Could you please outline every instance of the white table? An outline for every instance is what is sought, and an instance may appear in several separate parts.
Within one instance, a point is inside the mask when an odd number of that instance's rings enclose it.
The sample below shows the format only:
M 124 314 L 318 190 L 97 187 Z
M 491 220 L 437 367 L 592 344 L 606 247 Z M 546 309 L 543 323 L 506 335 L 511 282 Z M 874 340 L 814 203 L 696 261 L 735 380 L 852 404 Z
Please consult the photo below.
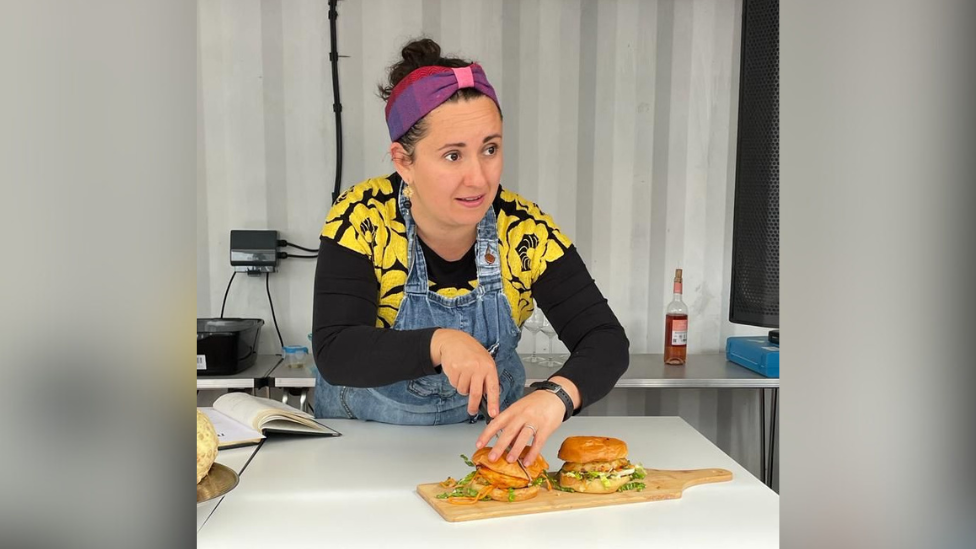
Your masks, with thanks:
M 681 366 L 665 365 L 661 354 L 631 354 L 628 370 L 615 384 L 615 388 L 675 388 L 679 389 L 700 388 L 737 389 L 754 388 L 759 390 L 760 414 L 760 455 L 762 480 L 768 485 L 772 486 L 778 404 L 779 379 L 765 377 L 730 361 L 721 353 L 688 355 L 686 364 Z M 300 394 L 298 407 L 304 410 L 307 403 L 307 392 L 316 385 L 311 369 L 315 367 L 314 362 L 303 368 L 291 368 L 281 362 L 269 375 L 271 386 Z M 521 355 L 526 373 L 526 387 L 534 382 L 546 379 L 558 369 L 531 362 L 528 355 Z M 770 391 L 771 416 L 769 433 L 767 437 L 766 390 Z M 539 354 L 541 358 L 550 359 L 557 355 Z
M 678 417 L 576 417 L 561 427 L 543 453 L 554 470 L 562 463 L 554 456 L 563 437 L 593 433 L 627 440 L 631 459 L 648 467 L 665 469 L 724 468 L 734 472 L 732 482 L 691 487 L 681 499 L 448 524 L 415 491 L 416 485 L 460 476 L 470 471 L 457 455 L 472 455 L 473 443 L 484 424 L 465 424 L 431 427 L 410 427 L 334 419 L 327 423 L 345 435 L 337 438 L 269 438 L 248 467 L 243 482 L 226 497 L 197 535 L 197 547 L 448 547 L 632 547 L 636 546 L 753 548 L 778 547 L 779 499 L 776 494 Z
M 242 447 L 225 450 L 219 450 L 216 462 L 226 466 L 234 470 L 240 476 L 245 467 L 259 447 L 257 444 L 252 446 Z M 223 497 L 219 497 L 203 503 L 197 506 L 197 530 L 198 533 L 220 503 Z

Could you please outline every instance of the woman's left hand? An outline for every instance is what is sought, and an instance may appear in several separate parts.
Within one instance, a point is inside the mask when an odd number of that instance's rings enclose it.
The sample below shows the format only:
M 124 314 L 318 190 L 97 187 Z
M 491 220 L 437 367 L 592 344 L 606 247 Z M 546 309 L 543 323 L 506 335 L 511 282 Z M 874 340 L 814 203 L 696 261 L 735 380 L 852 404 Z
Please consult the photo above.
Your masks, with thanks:
M 509 463 L 515 462 L 526 445 L 532 440 L 531 450 L 527 453 L 523 461 L 525 466 L 531 465 L 550 436 L 562 423 L 566 408 L 559 397 L 547 391 L 534 391 L 515 402 L 491 421 L 482 432 L 476 442 L 476 447 L 480 449 L 487 445 L 497 433 L 498 437 L 489 456 L 489 460 L 493 461 L 499 458 L 507 447 L 512 446 L 506 458 Z

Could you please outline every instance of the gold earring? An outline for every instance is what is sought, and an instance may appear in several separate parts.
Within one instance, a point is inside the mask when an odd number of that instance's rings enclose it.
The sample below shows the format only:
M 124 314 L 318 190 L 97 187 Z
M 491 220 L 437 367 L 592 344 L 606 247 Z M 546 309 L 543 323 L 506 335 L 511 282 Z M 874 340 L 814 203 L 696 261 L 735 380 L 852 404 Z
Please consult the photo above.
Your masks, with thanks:
M 403 193 L 406 198 L 412 198 L 413 194 L 413 191 L 411 187 L 405 183 Z

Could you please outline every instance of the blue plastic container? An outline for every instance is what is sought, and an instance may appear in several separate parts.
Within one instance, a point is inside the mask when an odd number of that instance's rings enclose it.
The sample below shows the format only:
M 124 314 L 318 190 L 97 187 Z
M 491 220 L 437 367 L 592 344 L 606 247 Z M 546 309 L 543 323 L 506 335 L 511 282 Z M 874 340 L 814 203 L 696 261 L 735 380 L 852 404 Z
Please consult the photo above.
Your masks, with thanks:
M 771 343 L 766 336 L 747 336 L 743 337 L 731 337 L 727 339 L 726 354 L 728 360 L 770 378 L 779 378 L 779 345 Z

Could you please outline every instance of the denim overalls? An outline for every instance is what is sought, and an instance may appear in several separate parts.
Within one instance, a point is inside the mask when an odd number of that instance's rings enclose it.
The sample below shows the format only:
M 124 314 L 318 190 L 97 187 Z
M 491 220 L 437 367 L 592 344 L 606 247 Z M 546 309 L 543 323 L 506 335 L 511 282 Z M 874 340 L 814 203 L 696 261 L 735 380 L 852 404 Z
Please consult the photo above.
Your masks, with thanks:
M 500 409 L 504 410 L 522 396 L 525 382 L 524 367 L 515 351 L 521 334 L 513 319 L 510 305 L 502 289 L 502 285 L 496 216 L 492 206 L 478 225 L 475 251 L 478 285 L 472 292 L 453 298 L 447 298 L 429 290 L 427 267 L 409 208 L 409 201 L 402 193 L 402 186 L 397 202 L 405 223 L 410 264 L 403 298 L 392 329 L 407 330 L 434 327 L 451 328 L 467 332 L 494 354 L 500 386 Z M 467 412 L 468 396 L 460 396 L 443 373 L 373 388 L 357 388 L 331 385 L 322 378 L 317 368 L 313 368 L 316 378 L 314 408 L 316 417 L 371 420 L 385 423 L 411 425 L 430 425 L 460 423 L 471 419 Z

